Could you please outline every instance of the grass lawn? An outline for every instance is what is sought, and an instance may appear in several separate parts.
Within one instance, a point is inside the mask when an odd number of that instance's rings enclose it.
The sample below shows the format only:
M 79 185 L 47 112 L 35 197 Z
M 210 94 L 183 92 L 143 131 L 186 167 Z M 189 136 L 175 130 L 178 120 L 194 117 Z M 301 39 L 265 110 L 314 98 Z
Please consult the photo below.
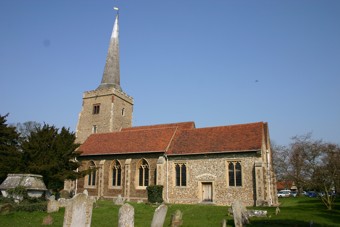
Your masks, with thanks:
M 312 220 L 313 226 L 340 226 L 340 202 L 338 202 L 332 211 L 327 211 L 318 199 L 301 197 L 302 198 L 280 198 L 281 205 L 280 207 L 281 213 L 276 216 L 274 207 L 258 208 L 248 208 L 251 209 L 264 209 L 268 211 L 268 218 L 251 218 L 249 226 L 309 226 Z M 202 227 L 217 226 L 221 226 L 222 219 L 227 219 L 229 226 L 233 226 L 233 218 L 227 215 L 227 207 L 207 205 L 170 205 L 168 207 L 168 212 L 164 226 L 169 226 L 171 214 L 178 209 L 183 212 L 183 227 L 188 226 Z M 117 221 L 119 206 L 115 206 L 112 201 L 98 201 L 93 210 L 92 221 L 92 227 L 117 226 L 118 220 Z M 47 214 L 44 212 L 18 212 L 0 216 L 0 227 L 14 227 L 41 226 L 42 220 Z M 142 204 L 131 203 L 135 209 L 135 227 L 141 227 L 150 226 L 153 217 L 153 213 L 157 206 Z M 62 226 L 64 210 L 62 208 L 59 212 L 50 214 L 54 220 L 53 226 Z

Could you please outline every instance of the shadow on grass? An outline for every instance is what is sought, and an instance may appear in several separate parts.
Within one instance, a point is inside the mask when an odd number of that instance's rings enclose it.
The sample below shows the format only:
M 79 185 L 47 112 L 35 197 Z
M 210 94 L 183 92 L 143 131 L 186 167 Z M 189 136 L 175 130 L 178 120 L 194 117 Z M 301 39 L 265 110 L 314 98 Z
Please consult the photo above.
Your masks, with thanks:
M 285 226 L 294 227 L 307 226 L 320 227 L 318 226 L 327 227 L 333 227 L 336 225 L 326 225 L 322 224 L 322 225 L 315 223 L 311 222 L 313 221 L 307 222 L 303 221 L 291 220 L 284 220 L 278 219 L 280 220 L 251 220 L 251 222 L 249 226 L 263 226 L 280 227 Z

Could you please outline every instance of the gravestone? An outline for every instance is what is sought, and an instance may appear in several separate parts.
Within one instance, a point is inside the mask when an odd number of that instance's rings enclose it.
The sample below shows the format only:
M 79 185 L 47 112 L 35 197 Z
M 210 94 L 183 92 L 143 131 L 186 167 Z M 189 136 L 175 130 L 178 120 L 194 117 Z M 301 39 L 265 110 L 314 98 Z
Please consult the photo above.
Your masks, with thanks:
M 70 198 L 70 194 L 69 191 L 66 190 L 62 190 L 58 193 L 60 194 L 60 198 L 69 199 Z
M 126 203 L 127 204 L 122 205 L 119 210 L 118 219 L 118 227 L 133 227 L 134 225 L 134 209 L 131 205 Z
M 247 211 L 248 217 L 267 217 L 267 211 L 265 210 L 249 210 Z
M 227 227 L 227 223 L 226 219 L 223 219 L 222 223 L 221 224 L 222 227 Z
M 123 205 L 124 203 L 124 198 L 121 198 L 123 197 L 119 194 L 117 198 L 114 203 L 116 205 Z
M 0 206 L 0 214 L 2 215 L 10 213 L 13 209 L 14 209 L 12 204 L 8 203 L 6 203 L 1 205 Z
M 43 225 L 52 225 L 53 223 L 53 217 L 50 215 L 46 215 L 48 216 L 44 217 L 42 224 Z
M 49 213 L 58 212 L 59 210 L 59 202 L 55 200 L 55 197 L 53 196 L 52 195 L 49 199 L 49 200 L 47 204 L 47 213 Z
M 248 224 L 249 224 L 248 213 L 246 209 L 241 203 L 241 202 L 237 200 L 236 199 L 232 205 L 232 208 L 234 221 L 235 227 L 243 227 L 243 225 Z
M 58 199 L 59 207 L 65 207 L 70 203 L 71 203 L 72 200 L 70 199 L 60 198 Z
M 63 227 L 90 227 L 91 225 L 92 213 L 93 204 L 94 200 L 83 193 L 80 193 L 75 196 L 71 199 L 70 199 L 68 204 L 67 205 L 65 210 Z
M 276 207 L 275 213 L 277 216 L 280 212 L 280 208 L 278 207 Z
M 180 210 L 176 210 L 174 214 L 172 214 L 171 221 L 171 227 L 178 227 L 182 225 L 183 223 L 182 218 L 182 214 Z
M 153 219 L 151 225 L 151 227 L 163 227 L 163 226 L 167 212 L 168 207 L 165 205 L 163 204 L 156 208 L 156 209 L 154 213 Z

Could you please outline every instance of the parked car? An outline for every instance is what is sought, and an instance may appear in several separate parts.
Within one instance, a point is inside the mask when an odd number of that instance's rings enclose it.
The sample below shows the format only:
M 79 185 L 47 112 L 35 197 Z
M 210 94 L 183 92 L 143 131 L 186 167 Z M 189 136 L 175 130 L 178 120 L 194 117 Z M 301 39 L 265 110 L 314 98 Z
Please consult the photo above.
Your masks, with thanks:
M 290 194 L 290 196 L 295 197 L 297 196 L 297 191 L 291 191 Z
M 281 190 L 277 193 L 278 197 L 289 197 L 291 192 L 290 190 Z
M 318 193 L 314 191 L 308 191 L 307 194 L 307 196 L 311 198 L 318 197 Z

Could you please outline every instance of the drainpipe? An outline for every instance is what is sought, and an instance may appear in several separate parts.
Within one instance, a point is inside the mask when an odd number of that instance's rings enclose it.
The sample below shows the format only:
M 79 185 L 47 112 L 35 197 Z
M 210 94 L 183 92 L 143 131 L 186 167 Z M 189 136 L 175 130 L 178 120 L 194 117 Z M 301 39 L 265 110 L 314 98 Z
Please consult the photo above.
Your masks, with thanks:
M 75 196 L 77 193 L 77 188 L 78 182 L 78 178 L 76 178 L 75 185 Z M 80 172 L 79 171 L 77 167 L 76 172 Z
M 270 204 L 271 206 L 273 202 L 272 201 L 271 187 L 272 187 L 271 181 L 270 166 L 270 160 L 269 151 L 268 149 L 266 150 L 267 156 L 267 173 L 269 184 L 268 186 L 269 190 L 269 194 Z
M 169 198 L 168 183 L 168 158 L 166 154 L 164 154 L 164 156 L 166 160 L 166 199 L 167 203 L 169 202 Z

